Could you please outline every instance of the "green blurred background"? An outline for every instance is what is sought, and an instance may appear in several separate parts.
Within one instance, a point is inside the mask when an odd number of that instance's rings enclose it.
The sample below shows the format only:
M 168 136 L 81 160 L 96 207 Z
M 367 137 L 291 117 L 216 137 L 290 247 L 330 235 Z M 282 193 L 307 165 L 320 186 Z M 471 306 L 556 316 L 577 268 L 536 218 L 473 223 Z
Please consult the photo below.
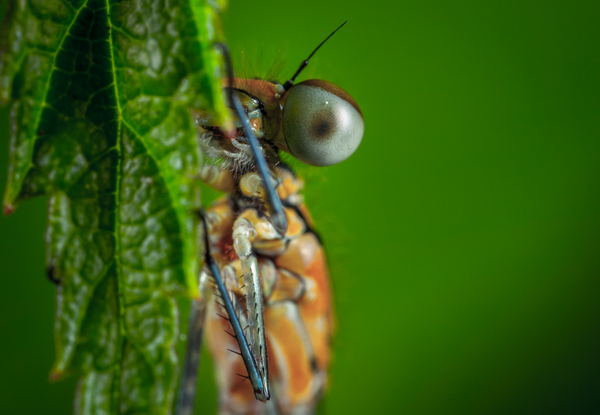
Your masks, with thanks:
M 600 55 L 599 2 L 529 1 L 367 1 L 232 1 L 224 17 L 224 29 L 234 56 L 246 76 L 264 75 L 271 62 L 285 62 L 279 79 L 289 77 L 303 58 L 332 30 L 346 19 L 350 22 L 321 49 L 300 79 L 321 78 L 337 83 L 353 95 L 365 115 L 366 131 L 361 147 L 347 162 L 325 169 L 298 167 L 307 178 L 306 198 L 328 248 L 338 321 L 330 390 L 324 408 L 326 414 L 600 414 Z M 74 379 L 51 385 L 47 379 L 53 356 L 54 287 L 44 274 L 45 199 L 24 202 L 10 218 L 0 218 L 0 412 L 8 414 L 66 414 L 71 412 Z M 215 392 L 208 363 L 202 369 L 199 413 L 216 413 Z M 8 110 L 0 110 L 0 182 L 5 183 L 9 135 Z

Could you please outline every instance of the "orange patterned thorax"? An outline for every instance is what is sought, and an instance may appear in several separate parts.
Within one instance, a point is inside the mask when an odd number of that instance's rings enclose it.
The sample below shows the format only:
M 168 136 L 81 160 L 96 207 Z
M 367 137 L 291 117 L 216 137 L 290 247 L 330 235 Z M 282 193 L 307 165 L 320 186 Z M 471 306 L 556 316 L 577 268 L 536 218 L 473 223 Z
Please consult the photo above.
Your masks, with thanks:
M 277 190 L 284 204 L 289 226 L 285 235 L 277 234 L 267 217 L 260 195 L 260 182 L 250 176 L 240 178 L 228 196 L 216 201 L 208 211 L 211 249 L 221 269 L 228 288 L 243 305 L 246 293 L 242 277 L 244 269 L 234 250 L 233 229 L 236 222 L 245 219 L 251 226 L 250 240 L 258 262 L 262 285 L 268 360 L 273 397 L 272 402 L 265 404 L 256 400 L 251 385 L 236 374 L 246 375 L 246 370 L 241 358 L 227 349 L 237 350 L 236 340 L 223 330 L 229 330 L 228 323 L 217 314 L 224 314 L 215 300 L 210 303 L 207 317 L 206 330 L 209 348 L 213 357 L 219 390 L 221 413 L 242 414 L 267 414 L 267 405 L 276 405 L 279 414 L 311 413 L 326 388 L 332 326 L 331 294 L 324 252 L 318 238 L 312 230 L 312 223 L 300 192 L 304 182 L 286 168 L 272 170 L 278 183 Z M 257 194 L 254 203 L 249 195 Z

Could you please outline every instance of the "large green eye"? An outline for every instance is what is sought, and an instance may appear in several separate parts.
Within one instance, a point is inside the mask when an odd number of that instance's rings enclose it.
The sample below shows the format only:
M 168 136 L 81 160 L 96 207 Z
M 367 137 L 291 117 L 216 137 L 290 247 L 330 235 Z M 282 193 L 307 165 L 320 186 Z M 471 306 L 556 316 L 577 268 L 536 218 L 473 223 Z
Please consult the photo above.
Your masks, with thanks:
M 352 155 L 359 145 L 362 139 L 364 131 L 364 121 L 358 105 L 345 91 L 333 84 L 319 80 L 308 80 L 293 86 L 288 93 L 283 114 L 283 131 L 287 147 L 292 155 L 305 163 L 316 166 L 326 166 L 338 163 Z

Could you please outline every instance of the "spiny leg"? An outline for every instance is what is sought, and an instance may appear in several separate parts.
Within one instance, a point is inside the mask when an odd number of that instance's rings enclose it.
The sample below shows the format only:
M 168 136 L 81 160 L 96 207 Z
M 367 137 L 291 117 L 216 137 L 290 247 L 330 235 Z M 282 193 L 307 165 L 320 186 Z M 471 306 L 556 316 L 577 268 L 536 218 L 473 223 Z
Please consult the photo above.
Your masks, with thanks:
M 213 278 L 218 292 L 222 301 L 221 305 L 225 310 L 227 314 L 228 320 L 233 330 L 233 335 L 237 342 L 252 385 L 257 399 L 264 402 L 270 398 L 269 391 L 265 384 L 258 365 L 245 337 L 241 324 L 221 275 L 218 266 L 210 254 L 206 216 L 205 212 L 201 209 L 200 213 L 204 227 L 205 253 L 205 264 Z
M 189 415 L 193 413 L 194 403 L 201 348 L 202 334 L 204 323 L 206 302 L 210 286 L 208 276 L 212 276 L 221 305 L 227 314 L 226 320 L 230 323 L 233 330 L 232 336 L 236 339 L 245 365 L 257 399 L 264 402 L 270 398 L 269 392 L 265 388 L 256 363 L 252 355 L 236 311 L 220 273 L 218 266 L 211 256 L 206 213 L 200 209 L 199 214 L 202 220 L 204 235 L 205 268 L 201 274 L 200 281 L 201 297 L 197 300 L 193 300 L 189 323 L 188 336 L 188 341 L 178 396 L 176 415 Z
M 245 287 L 246 289 L 246 307 L 248 314 L 247 316 L 250 327 L 250 332 L 247 338 L 252 352 L 258 366 L 262 378 L 266 393 L 269 394 L 269 374 L 264 321 L 263 300 L 263 289 L 257 259 L 252 249 L 251 240 L 251 235 L 257 233 L 248 220 L 244 218 L 240 218 L 234 222 L 233 233 L 233 244 L 235 252 L 240 259 L 242 267 Z

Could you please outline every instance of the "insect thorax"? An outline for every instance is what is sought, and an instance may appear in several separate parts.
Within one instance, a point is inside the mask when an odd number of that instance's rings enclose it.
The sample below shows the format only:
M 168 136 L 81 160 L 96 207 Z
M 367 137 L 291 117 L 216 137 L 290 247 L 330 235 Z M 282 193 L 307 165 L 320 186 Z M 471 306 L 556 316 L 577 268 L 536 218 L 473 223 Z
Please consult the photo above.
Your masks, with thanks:
M 255 160 L 240 120 L 232 110 L 231 116 L 235 124 L 235 131 L 233 137 L 227 137 L 223 130 L 214 124 L 212 117 L 205 112 L 199 110 L 196 114 L 196 124 L 200 128 L 199 141 L 200 147 L 206 157 L 212 162 L 218 165 L 223 169 L 229 170 L 238 178 L 255 168 Z M 258 139 L 262 150 L 265 154 L 266 159 L 270 165 L 280 164 L 279 151 L 273 143 L 265 135 L 265 119 L 262 102 L 258 99 L 241 90 L 235 90 L 243 106 L 251 126 L 252 130 Z

